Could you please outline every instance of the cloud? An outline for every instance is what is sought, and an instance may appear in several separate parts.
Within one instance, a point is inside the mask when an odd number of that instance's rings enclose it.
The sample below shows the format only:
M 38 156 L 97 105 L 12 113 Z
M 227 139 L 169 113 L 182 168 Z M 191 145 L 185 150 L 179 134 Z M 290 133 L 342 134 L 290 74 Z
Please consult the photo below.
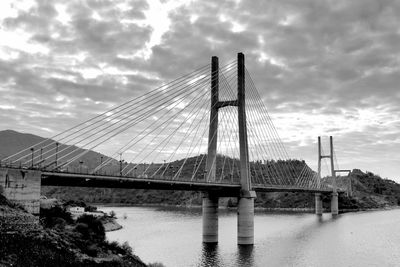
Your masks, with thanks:
M 237 51 L 246 53 L 246 66 L 281 136 L 294 156 L 315 162 L 315 150 L 304 147 L 315 145 L 317 135 L 333 134 L 349 167 L 366 166 L 364 162 L 374 162 L 380 174 L 394 178 L 398 177 L 394 167 L 386 162 L 400 160 L 395 152 L 399 144 L 400 98 L 398 89 L 400 64 L 399 2 L 394 0 L 319 1 L 315 0 L 297 1 L 282 0 L 262 1 L 178 1 L 154 3 L 143 1 L 103 1 L 37 1 L 32 5 L 14 4 L 8 8 L 14 11 L 2 15 L 0 46 L 0 106 L 17 108 L 2 109 L 0 128 L 11 128 L 44 135 L 49 133 L 38 128 L 31 131 L 29 127 L 34 124 L 55 131 L 67 128 L 121 102 L 135 98 L 171 80 L 209 63 L 211 55 L 219 56 L 221 66 L 235 59 Z

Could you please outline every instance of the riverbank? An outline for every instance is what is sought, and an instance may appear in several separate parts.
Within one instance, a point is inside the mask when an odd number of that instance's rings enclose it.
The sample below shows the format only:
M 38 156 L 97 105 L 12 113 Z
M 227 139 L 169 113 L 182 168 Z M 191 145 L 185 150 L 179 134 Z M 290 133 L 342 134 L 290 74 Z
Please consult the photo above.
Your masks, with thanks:
M 190 205 L 186 206 L 182 205 L 158 204 L 133 204 L 133 205 L 117 203 L 91 203 L 91 205 L 101 207 L 149 207 L 158 208 L 156 207 L 163 208 L 178 208 L 176 209 L 182 208 L 184 209 L 189 208 L 198 209 L 202 209 L 202 205 Z M 275 208 L 261 207 L 255 207 L 254 210 L 256 212 L 265 212 L 267 211 L 277 213 L 315 213 L 315 208 L 279 208 L 273 207 Z M 359 212 L 366 211 L 380 211 L 385 210 L 400 209 L 400 206 L 385 206 L 378 208 L 369 208 L 347 209 L 340 209 L 339 213 Z M 225 206 L 219 206 L 219 209 L 222 210 L 236 211 L 237 207 Z M 324 213 L 329 213 L 329 210 L 324 210 Z
M 133 254 L 131 248 L 126 244 L 121 245 L 116 242 L 110 242 L 106 240 L 104 231 L 99 220 L 91 216 L 80 218 L 75 222 L 69 215 L 59 207 L 45 213 L 45 218 L 42 213 L 40 218 L 26 212 L 19 206 L 9 201 L 0 194 L 0 266 L 79 266 L 130 266 L 143 267 L 148 266 L 140 260 L 140 258 Z M 109 226 L 115 228 L 114 223 Z
M 116 220 L 115 218 L 110 218 L 106 217 L 99 220 L 102 222 L 105 232 L 108 232 L 115 231 L 119 230 L 123 228 Z

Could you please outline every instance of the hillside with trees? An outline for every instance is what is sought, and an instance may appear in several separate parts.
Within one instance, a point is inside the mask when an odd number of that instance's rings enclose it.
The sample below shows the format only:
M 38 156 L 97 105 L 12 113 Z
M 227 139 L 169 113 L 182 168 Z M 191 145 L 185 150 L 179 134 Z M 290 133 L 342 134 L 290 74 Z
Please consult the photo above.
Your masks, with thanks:
M 169 191 L 160 190 L 95 188 L 58 187 L 48 186 L 42 186 L 42 194 L 48 197 L 56 198 L 66 201 L 71 200 L 92 203 L 135 205 L 151 204 L 188 206 L 201 204 L 202 197 L 200 192 Z M 341 194 L 339 204 L 341 209 L 351 209 L 349 210 L 376 208 L 400 205 L 400 185 L 393 181 L 384 179 L 370 172 L 364 173 L 356 169 L 351 172 L 350 177 L 340 177 L 341 184 L 352 184 L 352 195 Z M 190 177 L 195 173 L 194 180 L 204 180 L 205 170 L 205 154 L 198 156 L 166 163 L 137 164 L 122 162 L 126 165 L 130 164 L 132 169 L 131 176 L 147 173 L 156 173 L 155 178 Z M 314 194 L 304 193 L 276 192 L 274 193 L 259 193 L 255 201 L 256 207 L 271 208 L 314 208 Z M 0 157 L 2 158 L 46 139 L 34 135 L 15 132 L 10 130 L 0 131 Z M 280 161 L 250 162 L 253 170 L 264 168 L 269 170 L 267 180 L 274 176 L 277 169 L 282 169 L 289 173 L 289 165 L 292 172 L 300 173 L 303 168 L 309 168 L 304 161 L 294 160 Z M 216 164 L 216 175 L 223 182 L 239 181 L 238 159 L 228 158 L 218 154 Z M 88 151 L 81 160 L 84 170 L 94 169 L 100 162 L 109 157 L 93 151 Z M 101 174 L 119 174 L 119 161 L 111 158 L 110 164 L 101 170 Z M 235 198 L 221 200 L 221 206 L 236 206 Z M 324 206 L 329 211 L 329 196 L 325 196 Z M 76 163 L 70 166 L 72 171 L 79 167 Z
M 148 266 L 132 253 L 132 248 L 125 244 L 120 245 L 116 242 L 110 242 L 106 240 L 104 227 L 100 220 L 90 215 L 84 215 L 75 220 L 71 216 L 63 206 L 56 206 L 46 210 L 41 210 L 40 219 L 26 212 L 23 208 L 6 199 L 0 192 L 0 231 L 0 266 L 69 266 L 73 267 L 82 266 L 132 266 L 143 267 Z

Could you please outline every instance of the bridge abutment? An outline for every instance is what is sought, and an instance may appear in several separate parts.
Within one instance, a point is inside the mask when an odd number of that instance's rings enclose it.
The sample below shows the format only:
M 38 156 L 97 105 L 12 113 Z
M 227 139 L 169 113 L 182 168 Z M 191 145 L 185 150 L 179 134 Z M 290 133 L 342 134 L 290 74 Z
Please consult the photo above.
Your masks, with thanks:
M 322 200 L 321 193 L 315 193 L 315 213 L 318 215 L 322 215 L 323 213 L 323 205 Z
M 337 192 L 333 192 L 332 194 L 331 201 L 331 213 L 334 217 L 335 216 L 339 214 L 338 201 L 338 194 Z
M 256 196 L 255 191 L 244 191 L 238 200 L 237 215 L 238 228 L 237 232 L 238 236 L 238 245 L 254 245 L 254 200 Z
M 202 201 L 202 209 L 203 231 L 203 243 L 218 243 L 218 209 L 219 197 L 208 194 L 204 194 Z
M 3 189 L 3 195 L 8 199 L 23 206 L 27 212 L 37 215 L 40 211 L 41 173 L 41 171 L 35 170 L 16 169 L 6 168 L 0 168 L 0 184 Z

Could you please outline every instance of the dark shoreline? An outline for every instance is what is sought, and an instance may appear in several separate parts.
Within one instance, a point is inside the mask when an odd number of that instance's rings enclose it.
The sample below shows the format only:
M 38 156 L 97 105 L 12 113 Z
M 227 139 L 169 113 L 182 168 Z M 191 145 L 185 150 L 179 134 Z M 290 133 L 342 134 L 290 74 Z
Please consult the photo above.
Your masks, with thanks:
M 184 209 L 191 208 L 196 209 L 200 209 L 203 207 L 200 205 L 194 205 L 186 206 L 182 205 L 160 204 L 136 204 L 114 203 L 90 203 L 90 205 L 101 207 L 148 207 L 163 208 L 167 207 L 172 208 L 180 208 Z M 261 212 L 270 211 L 276 213 L 314 213 L 316 209 L 310 208 L 276 208 L 254 207 L 255 212 Z M 358 212 L 382 211 L 387 210 L 400 209 L 400 206 L 386 206 L 388 207 L 374 208 L 347 209 L 338 210 L 340 214 L 347 213 Z M 237 207 L 219 207 L 219 209 L 224 210 L 235 211 Z M 324 211 L 324 213 L 330 213 L 330 211 Z

